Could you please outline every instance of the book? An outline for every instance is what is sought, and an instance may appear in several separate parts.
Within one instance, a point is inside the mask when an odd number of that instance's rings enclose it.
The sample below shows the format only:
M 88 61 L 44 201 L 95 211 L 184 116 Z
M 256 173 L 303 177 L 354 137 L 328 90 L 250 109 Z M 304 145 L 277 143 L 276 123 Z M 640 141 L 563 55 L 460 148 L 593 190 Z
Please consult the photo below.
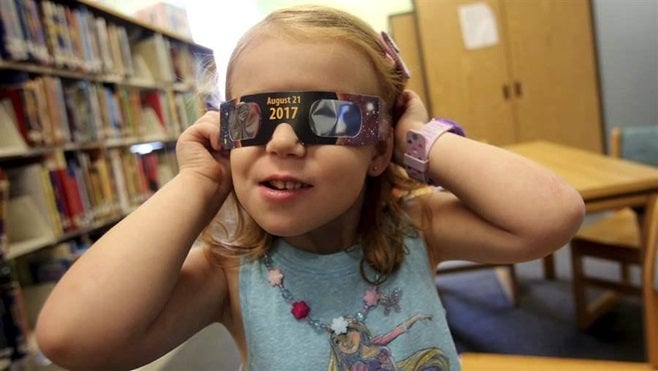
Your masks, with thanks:
M 48 178 L 52 187 L 55 204 L 62 230 L 65 232 L 71 231 L 73 227 L 70 215 L 71 215 L 66 200 L 64 192 L 64 185 L 61 180 L 61 178 L 58 174 L 60 166 L 54 154 L 48 154 L 45 159 L 45 166 L 47 170 Z
M 41 137 L 42 145 L 47 146 L 52 146 L 55 142 L 55 136 L 53 124 L 48 109 L 42 109 L 49 106 L 45 82 L 43 77 L 40 76 L 29 80 L 25 84 L 27 89 L 33 92 L 33 106 L 30 107 L 26 106 L 26 110 L 29 110 L 28 115 L 39 124 L 42 136 Z
M 145 138 L 151 139 L 156 138 L 165 139 L 168 135 L 173 136 L 174 132 L 170 132 L 169 128 L 170 118 L 167 112 L 168 108 L 166 100 L 164 100 L 163 93 L 158 90 L 149 90 L 151 89 L 141 91 L 140 96 L 142 112 L 142 120 L 141 124 L 142 128 L 141 132 Z
M 115 75 L 120 78 L 126 77 L 126 69 L 124 65 L 122 53 L 122 48 L 120 44 L 119 26 L 109 23 L 107 26 L 107 30 L 108 48 L 110 52 L 112 63 L 111 62 L 112 67 L 111 74 Z
M 102 90 L 103 90 L 108 112 L 108 118 L 106 134 L 106 138 L 122 138 L 127 136 L 125 126 L 124 113 L 122 110 L 119 95 L 112 87 L 104 86 Z
M 116 178 L 113 177 L 111 166 L 109 163 L 109 159 L 104 156 L 96 156 L 91 158 L 92 172 L 92 181 L 94 182 L 99 201 L 98 208 L 100 220 L 104 220 L 119 215 L 120 208 L 116 191 Z
M 177 112 L 180 125 L 180 130 L 182 131 L 193 124 L 197 119 L 203 115 L 204 111 L 203 105 L 197 93 L 191 92 L 184 92 L 182 93 L 175 93 L 174 100 L 175 108 Z
M 132 57 L 133 53 L 131 41 L 128 35 L 128 33 L 125 27 L 117 26 L 117 33 L 118 41 L 120 52 L 121 61 L 123 65 L 125 75 L 129 77 L 134 76 L 134 70 L 132 62 Z
M 63 88 L 62 86 L 61 79 L 53 76 L 42 76 L 41 78 L 44 86 L 46 99 L 47 113 L 51 121 L 52 131 L 52 140 L 54 144 L 61 144 L 68 143 L 72 141 L 69 125 L 69 121 L 67 115 Z
M 24 33 L 23 26 L 20 19 L 20 14 L 15 1 L 0 1 L 0 56 L 4 59 L 17 61 L 29 59 L 29 50 Z
M 74 14 L 77 19 L 77 23 L 84 60 L 83 66 L 85 71 L 92 73 L 101 72 L 101 62 L 97 42 L 96 44 L 97 37 L 95 28 L 91 26 L 91 22 L 93 22 L 93 16 L 89 10 L 86 7 L 76 8 Z
M 144 61 L 150 74 L 156 82 L 174 82 L 174 74 L 169 53 L 168 41 L 160 34 L 153 34 L 136 42 L 133 48 L 133 56 Z
M 79 143 L 101 139 L 102 132 L 98 118 L 100 115 L 100 109 L 95 85 L 86 80 L 72 80 L 67 81 L 63 84 L 64 98 L 71 137 L 72 140 Z
M 86 71 L 84 63 L 84 52 L 82 43 L 80 29 L 78 23 L 77 10 L 71 8 L 67 6 L 63 6 L 63 15 L 66 19 L 67 31 L 70 42 L 70 44 L 72 55 L 72 67 L 77 70 Z
M 49 65 L 51 60 L 45 36 L 44 28 L 39 11 L 39 8 L 35 0 L 17 0 L 16 2 L 20 17 L 24 21 L 25 29 L 25 36 L 27 40 L 27 44 L 29 49 L 30 59 L 39 64 Z
M 83 181 L 80 178 L 81 174 L 79 164 L 71 158 L 66 158 L 61 152 L 57 154 L 58 158 L 58 163 L 57 174 L 63 186 L 65 200 L 70 214 L 70 218 L 73 228 L 79 229 L 88 225 L 90 220 L 89 219 L 88 209 L 84 207 L 89 202 L 83 198 L 87 195 L 82 185 Z
M 111 170 L 111 175 L 114 180 L 115 189 L 116 193 L 118 210 L 123 213 L 128 213 L 131 208 L 131 198 L 126 181 L 126 174 L 121 156 L 120 149 L 114 148 L 108 151 Z
M 140 92 L 139 89 L 125 86 L 118 87 L 117 95 L 123 119 L 123 126 L 122 134 L 124 138 L 138 138 L 142 136 L 143 132 L 141 131 L 139 123 L 142 123 L 142 113 Z
M 56 22 L 56 11 L 55 6 L 50 0 L 42 0 L 40 4 L 41 6 L 42 22 L 44 26 L 45 37 L 48 48 L 52 56 L 52 63 L 57 67 L 63 67 L 66 63 L 66 57 L 64 51 L 61 47 L 58 26 Z
M 110 43 L 108 32 L 107 23 L 105 19 L 101 17 L 96 17 L 98 18 L 94 18 L 93 25 L 95 28 L 98 41 L 99 48 L 102 65 L 102 71 L 108 73 L 114 72 L 114 61 L 112 55 L 111 48 L 109 47 Z

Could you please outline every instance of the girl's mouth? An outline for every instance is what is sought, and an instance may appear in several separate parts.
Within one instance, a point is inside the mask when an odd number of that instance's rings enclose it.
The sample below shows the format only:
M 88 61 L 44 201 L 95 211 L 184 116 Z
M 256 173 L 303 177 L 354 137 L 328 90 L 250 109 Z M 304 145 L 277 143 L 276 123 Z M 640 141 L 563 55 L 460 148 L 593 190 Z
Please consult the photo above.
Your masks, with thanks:
M 273 180 L 263 182 L 263 185 L 271 189 L 280 190 L 296 190 L 305 188 L 309 188 L 312 186 L 303 182 L 295 181 Z

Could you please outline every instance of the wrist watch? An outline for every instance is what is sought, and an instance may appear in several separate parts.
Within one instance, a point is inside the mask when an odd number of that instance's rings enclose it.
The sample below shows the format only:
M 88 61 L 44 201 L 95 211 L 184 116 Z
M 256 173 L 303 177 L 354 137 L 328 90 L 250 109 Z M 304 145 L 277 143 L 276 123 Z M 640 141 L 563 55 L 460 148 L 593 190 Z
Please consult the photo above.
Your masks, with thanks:
M 412 129 L 407 132 L 407 145 L 404 157 L 404 166 L 409 176 L 418 181 L 428 184 L 433 185 L 432 181 L 429 177 L 427 173 L 429 165 L 429 155 L 433 144 L 440 136 L 446 132 L 451 132 L 465 137 L 464 129 L 458 124 L 450 120 L 434 118 L 419 130 Z

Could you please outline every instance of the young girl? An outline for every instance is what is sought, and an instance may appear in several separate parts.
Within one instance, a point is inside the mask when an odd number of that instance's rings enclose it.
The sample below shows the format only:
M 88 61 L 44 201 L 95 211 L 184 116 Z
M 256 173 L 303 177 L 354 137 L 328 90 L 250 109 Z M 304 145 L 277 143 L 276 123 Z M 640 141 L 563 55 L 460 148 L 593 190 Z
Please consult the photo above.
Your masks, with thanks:
M 180 136 L 177 146 L 180 173 L 105 235 L 79 259 L 57 285 L 41 312 L 36 330 L 38 344 L 51 360 L 69 369 L 128 369 L 151 362 L 215 321 L 225 325 L 237 343 L 245 370 L 459 369 L 459 361 L 433 281 L 433 270 L 440 261 L 456 259 L 490 263 L 511 263 L 540 258 L 565 244 L 580 226 L 584 211 L 582 200 L 574 189 L 546 169 L 501 149 L 464 138 L 453 122 L 431 120 L 417 95 L 403 88 L 408 75 L 391 42 L 358 19 L 339 11 L 315 6 L 276 11 L 249 31 L 239 43 L 229 63 L 225 101 L 217 112 L 208 112 Z M 447 191 L 429 188 L 414 179 L 439 185 Z M 203 247 L 191 248 L 204 229 Z

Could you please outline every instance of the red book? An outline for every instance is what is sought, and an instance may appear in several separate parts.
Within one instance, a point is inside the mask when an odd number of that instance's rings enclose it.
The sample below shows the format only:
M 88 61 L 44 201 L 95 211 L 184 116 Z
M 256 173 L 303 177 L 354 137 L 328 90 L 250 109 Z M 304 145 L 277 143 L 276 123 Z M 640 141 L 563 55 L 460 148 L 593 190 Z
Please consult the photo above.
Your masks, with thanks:
M 66 161 L 62 152 L 55 154 L 53 165 L 50 172 L 54 175 L 54 185 L 56 182 L 61 189 L 61 193 L 66 208 L 68 219 L 71 224 L 71 228 L 75 229 L 83 226 L 86 215 L 78 183 L 73 170 L 67 167 Z
M 58 213 L 60 218 L 62 229 L 65 232 L 71 231 L 72 227 L 70 217 L 70 213 L 67 206 L 64 193 L 64 187 L 55 169 L 50 169 L 48 171 L 53 190 L 53 192 Z
M 160 93 L 154 90 L 152 91 L 145 91 L 141 93 L 141 103 L 142 107 L 149 107 L 153 109 L 157 116 L 162 127 L 166 130 L 166 123 L 164 114 L 163 109 L 163 105 L 161 101 Z

